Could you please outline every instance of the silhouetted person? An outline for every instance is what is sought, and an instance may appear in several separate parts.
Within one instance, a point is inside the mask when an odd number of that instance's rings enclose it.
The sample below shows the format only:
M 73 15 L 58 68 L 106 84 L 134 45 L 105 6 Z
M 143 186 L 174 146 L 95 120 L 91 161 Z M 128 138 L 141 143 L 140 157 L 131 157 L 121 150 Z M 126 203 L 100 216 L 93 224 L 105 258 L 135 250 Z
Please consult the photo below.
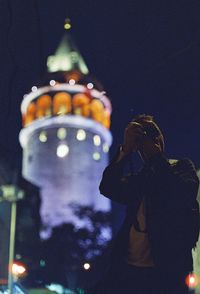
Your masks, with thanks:
M 199 182 L 193 163 L 188 159 L 169 161 L 164 153 L 164 140 L 162 132 L 151 116 L 147 115 L 140 115 L 127 125 L 124 135 L 124 142 L 116 156 L 105 170 L 100 185 L 100 193 L 114 201 L 127 205 L 127 211 L 125 220 L 114 242 L 111 265 L 110 269 L 95 294 L 129 293 L 138 294 L 183 294 L 189 293 L 184 280 L 193 267 L 191 250 L 195 245 L 198 235 L 191 227 L 191 221 L 194 214 L 198 215 L 199 208 L 196 200 Z M 142 169 L 136 173 L 124 176 L 124 170 L 131 161 L 131 157 L 135 152 L 139 153 L 144 163 Z

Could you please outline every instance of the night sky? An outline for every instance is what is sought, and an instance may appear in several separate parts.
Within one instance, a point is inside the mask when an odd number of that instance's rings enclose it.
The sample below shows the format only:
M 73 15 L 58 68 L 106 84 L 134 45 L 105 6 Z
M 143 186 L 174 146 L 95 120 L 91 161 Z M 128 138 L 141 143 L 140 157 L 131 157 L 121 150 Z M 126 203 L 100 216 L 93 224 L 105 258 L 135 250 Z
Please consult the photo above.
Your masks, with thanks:
M 1 158 L 5 158 L 9 163 L 15 167 L 19 166 L 21 161 L 21 150 L 18 140 L 18 134 L 21 128 L 20 105 L 23 96 L 45 73 L 47 55 L 53 54 L 63 34 L 63 25 L 65 17 L 70 17 L 73 27 L 71 33 L 90 70 L 90 73 L 100 80 L 112 102 L 113 108 L 112 125 L 111 129 L 114 139 L 111 154 L 122 141 L 124 128 L 128 122 L 137 113 L 149 113 L 154 115 L 164 132 L 166 139 L 166 153 L 171 158 L 190 157 L 200 168 L 199 142 L 200 102 L 200 1 L 195 0 L 163 1 L 126 0 L 120 1 L 91 1 L 43 0 L 0 0 L 0 7 L 0 93 L 1 97 L 0 118 L 0 146 Z

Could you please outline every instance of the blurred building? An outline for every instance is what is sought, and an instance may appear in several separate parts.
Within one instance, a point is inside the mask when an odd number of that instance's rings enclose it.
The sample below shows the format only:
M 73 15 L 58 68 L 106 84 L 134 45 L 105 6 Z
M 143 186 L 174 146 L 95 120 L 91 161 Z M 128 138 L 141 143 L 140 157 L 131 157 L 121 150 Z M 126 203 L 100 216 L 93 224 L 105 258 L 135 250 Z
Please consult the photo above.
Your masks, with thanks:
M 10 233 L 11 217 L 13 211 L 11 207 L 11 203 L 17 201 L 17 216 L 15 238 L 14 264 L 18 263 L 29 270 L 29 277 L 35 275 L 33 268 L 37 269 L 37 266 L 40 262 L 39 250 L 35 249 L 40 247 L 41 241 L 39 237 L 40 218 L 39 211 L 40 202 L 39 193 L 39 189 L 34 185 L 22 178 L 15 169 L 7 163 L 6 159 L 0 159 L 0 292 L 7 289 L 9 264 Z M 24 293 L 18 284 L 16 283 L 14 293 Z M 12 225 L 14 221 L 12 218 Z M 13 235 L 13 228 L 12 230 L 12 237 Z
M 20 133 L 20 142 L 23 149 L 23 166 L 22 171 L 23 177 L 32 183 L 40 187 L 41 195 L 41 202 L 40 213 L 42 224 L 40 232 L 41 238 L 45 240 L 51 237 L 54 228 L 70 223 L 76 230 L 87 229 L 90 234 L 96 230 L 91 216 L 98 212 L 108 215 L 111 209 L 111 204 L 109 200 L 99 195 L 98 188 L 102 173 L 108 161 L 108 152 L 112 141 L 112 137 L 109 129 L 110 125 L 111 105 L 109 100 L 99 82 L 90 76 L 87 66 L 67 31 L 53 56 L 49 56 L 47 64 L 49 73 L 41 84 L 33 87 L 31 92 L 24 96 L 21 107 L 23 119 L 23 128 Z M 98 239 L 98 250 L 100 250 L 100 244 L 106 244 L 111 238 L 111 226 L 104 219 Z M 88 259 L 92 258 L 92 254 L 87 253 Z

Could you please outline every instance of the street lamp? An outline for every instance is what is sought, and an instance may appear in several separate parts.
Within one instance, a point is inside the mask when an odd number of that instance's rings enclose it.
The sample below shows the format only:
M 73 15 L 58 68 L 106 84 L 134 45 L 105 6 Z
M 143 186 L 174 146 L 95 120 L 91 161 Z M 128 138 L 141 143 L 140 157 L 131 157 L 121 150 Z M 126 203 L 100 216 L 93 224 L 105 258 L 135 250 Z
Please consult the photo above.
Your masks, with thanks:
M 10 229 L 10 233 L 9 252 L 9 262 L 8 281 L 8 293 L 11 294 L 13 293 L 13 281 L 12 268 L 14 257 L 15 237 L 16 225 L 17 201 L 23 199 L 24 197 L 24 192 L 14 185 L 4 185 L 0 186 L 0 202 L 7 201 L 11 203 L 11 212 Z

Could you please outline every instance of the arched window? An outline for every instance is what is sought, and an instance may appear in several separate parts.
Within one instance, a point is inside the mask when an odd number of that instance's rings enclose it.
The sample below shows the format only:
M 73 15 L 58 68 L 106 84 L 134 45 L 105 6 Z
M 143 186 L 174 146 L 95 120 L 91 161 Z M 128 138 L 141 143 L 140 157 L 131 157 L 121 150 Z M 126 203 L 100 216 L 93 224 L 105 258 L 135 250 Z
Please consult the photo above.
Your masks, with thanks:
M 36 113 L 37 118 L 40 118 L 46 116 L 50 116 L 51 114 L 51 104 L 52 106 L 51 96 L 47 95 L 43 95 L 37 99 L 36 106 L 37 106 Z
M 23 119 L 25 121 L 23 122 L 25 126 L 29 124 L 34 120 L 35 120 L 36 114 L 36 106 L 34 102 L 31 102 L 28 106 L 26 114 Z
M 110 127 L 110 112 L 106 109 L 104 110 L 103 119 L 103 124 L 105 127 L 109 129 Z
M 72 107 L 71 104 L 71 95 L 65 92 L 60 92 L 56 94 L 55 95 L 53 99 L 53 113 L 57 115 L 63 115 L 71 112 Z
M 74 113 L 78 115 L 82 115 L 86 117 L 90 116 L 90 100 L 91 100 L 87 95 L 80 93 L 79 94 L 75 94 L 73 97 L 73 101 L 72 99 Z
M 100 100 L 98 99 L 93 99 L 91 103 L 91 110 L 92 118 L 97 121 L 101 123 L 103 123 L 104 113 L 104 107 Z

